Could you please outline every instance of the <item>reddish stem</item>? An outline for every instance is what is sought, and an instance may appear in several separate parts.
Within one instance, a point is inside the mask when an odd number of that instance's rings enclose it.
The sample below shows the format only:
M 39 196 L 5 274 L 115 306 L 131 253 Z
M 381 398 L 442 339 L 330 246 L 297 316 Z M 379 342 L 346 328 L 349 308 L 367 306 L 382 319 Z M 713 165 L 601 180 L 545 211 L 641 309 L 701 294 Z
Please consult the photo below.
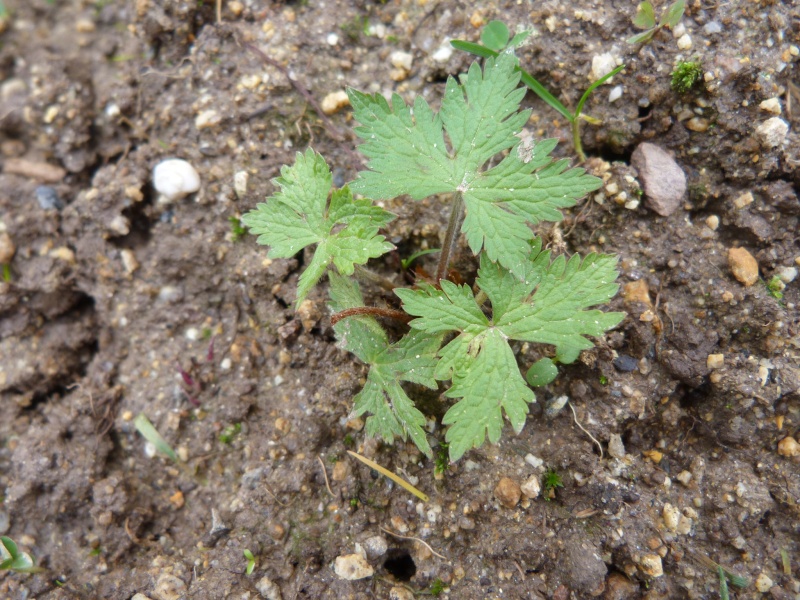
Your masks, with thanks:
M 407 324 L 414 318 L 403 311 L 392 309 L 373 307 L 353 307 L 341 311 L 331 316 L 331 325 L 335 325 L 342 319 L 353 316 L 365 315 L 389 318 L 397 320 Z

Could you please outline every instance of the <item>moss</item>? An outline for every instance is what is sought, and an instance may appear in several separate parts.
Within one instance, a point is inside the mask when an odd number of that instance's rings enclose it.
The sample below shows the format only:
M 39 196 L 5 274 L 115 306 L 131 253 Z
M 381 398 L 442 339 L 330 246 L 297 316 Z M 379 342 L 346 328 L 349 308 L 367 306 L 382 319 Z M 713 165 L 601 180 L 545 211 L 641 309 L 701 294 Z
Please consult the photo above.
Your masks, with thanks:
M 703 75 L 702 70 L 702 65 L 698 62 L 693 62 L 685 61 L 679 63 L 672 72 L 671 89 L 679 94 L 685 94 L 701 80 Z

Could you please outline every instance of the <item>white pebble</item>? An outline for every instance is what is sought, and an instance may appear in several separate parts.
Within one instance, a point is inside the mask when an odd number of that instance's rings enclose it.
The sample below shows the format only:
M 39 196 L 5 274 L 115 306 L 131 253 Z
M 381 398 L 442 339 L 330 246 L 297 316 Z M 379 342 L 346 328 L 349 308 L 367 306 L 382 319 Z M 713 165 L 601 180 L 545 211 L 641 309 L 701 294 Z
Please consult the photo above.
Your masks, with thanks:
M 773 585 L 773 580 L 763 572 L 761 572 L 758 576 L 755 582 L 755 586 L 757 591 L 763 593 L 769 592 Z
M 337 557 L 334 564 L 334 571 L 339 578 L 352 581 L 370 577 L 374 574 L 374 570 L 364 557 L 359 554 L 350 554 Z
M 677 39 L 681 37 L 686 33 L 686 29 L 685 24 L 681 22 L 676 25 L 672 30 L 673 38 Z
M 435 62 L 440 63 L 444 63 L 448 62 L 451 57 L 453 53 L 453 49 L 449 43 L 440 47 L 433 53 L 431 57 Z
M 526 497 L 531 499 L 535 498 L 539 496 L 541 490 L 541 486 L 538 475 L 531 475 L 520 487 L 521 491 Z
M 668 502 L 663 508 L 662 515 L 664 523 L 669 530 L 676 531 L 678 527 L 681 515 L 679 510 Z
M 692 48 L 692 40 L 690 35 L 687 33 L 678 38 L 677 43 L 678 48 L 682 50 L 688 50 Z
M 542 459 L 537 457 L 532 454 L 528 453 L 524 458 L 525 462 L 534 468 L 538 468 L 543 466 L 544 462 Z
M 612 103 L 621 98 L 623 93 L 623 85 L 617 85 L 609 92 L 608 103 Z
M 246 196 L 248 187 L 249 175 L 247 171 L 242 170 L 235 173 L 234 176 L 234 190 L 237 198 L 241 199 Z
M 798 269 L 794 267 L 788 266 L 784 266 L 779 268 L 776 272 L 777 276 L 783 283 L 788 284 L 794 281 L 798 274 Z
M 321 110 L 327 115 L 331 115 L 336 113 L 350 104 L 349 98 L 344 90 L 339 90 L 328 94 L 324 97 L 321 103 Z
M 339 40 L 339 36 L 335 33 L 329 33 L 326 38 L 326 43 L 331 46 L 335 46 L 338 44 Z
M 593 56 L 591 70 L 588 77 L 590 81 L 594 82 L 612 71 L 617 65 L 615 57 L 610 53 L 606 53 Z M 607 84 L 611 82 L 614 78 L 611 78 L 604 83 Z
M 153 184 L 160 197 L 161 203 L 169 203 L 180 199 L 200 189 L 200 176 L 193 166 L 185 160 L 179 159 L 170 159 L 160 162 L 153 170 Z
M 406 71 L 410 71 L 412 66 L 413 60 L 413 55 L 409 53 L 401 51 L 394 51 L 390 56 L 390 61 L 393 66 L 399 69 L 403 69 Z
M 776 115 L 780 115 L 782 111 L 781 106 L 780 99 L 776 97 L 772 97 L 763 101 L 759 104 L 759 108 L 764 111 Z
M 232 364 L 231 359 L 226 357 L 222 360 L 220 364 L 220 368 L 223 370 L 228 370 L 230 369 Z
M 195 119 L 195 125 L 197 129 L 204 129 L 213 127 L 219 124 L 222 118 L 216 110 L 210 109 L 199 113 Z
M 764 122 L 756 128 L 756 134 L 762 145 L 768 148 L 773 148 L 782 144 L 789 130 L 789 126 L 785 121 L 778 117 L 772 117 Z
M 144 446 L 144 450 L 145 454 L 148 458 L 153 458 L 156 456 L 157 452 L 155 445 L 150 442 L 146 442 Z

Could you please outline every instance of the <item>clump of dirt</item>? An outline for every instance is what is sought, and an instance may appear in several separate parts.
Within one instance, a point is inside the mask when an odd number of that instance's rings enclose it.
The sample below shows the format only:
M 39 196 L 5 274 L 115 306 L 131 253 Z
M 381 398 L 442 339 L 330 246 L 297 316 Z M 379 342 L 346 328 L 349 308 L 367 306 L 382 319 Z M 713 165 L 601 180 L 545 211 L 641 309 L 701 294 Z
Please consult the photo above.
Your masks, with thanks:
M 7 257 L 0 283 L 0 530 L 37 558 L 43 574 L 0 573 L 0 595 L 5 598 L 398 598 L 433 590 L 452 598 L 711 598 L 721 593 L 716 563 L 749 581 L 735 597 L 795 598 L 800 592 L 800 360 L 798 305 L 800 153 L 796 108 L 800 9 L 789 3 L 691 3 L 676 31 L 662 30 L 649 45 L 629 46 L 635 7 L 598 3 L 492 3 L 473 10 L 457 3 L 270 3 L 224 0 L 218 21 L 215 2 L 35 0 L 6 4 L 0 61 L 0 228 Z M 309 145 L 328 158 L 339 186 L 362 168 L 348 108 L 323 116 L 314 107 L 346 87 L 437 102 L 447 77 L 464 71 L 471 57 L 450 50 L 449 39 L 474 39 L 493 17 L 534 33 L 519 53 L 522 66 L 572 107 L 586 88 L 594 59 L 607 53 L 626 69 L 592 96 L 585 111 L 603 124 L 582 126 L 589 167 L 605 186 L 539 232 L 557 252 L 612 252 L 620 257 L 622 289 L 609 308 L 628 312 L 626 320 L 539 393 L 523 432 L 469 453 L 455 465 L 426 460 L 410 443 L 387 446 L 365 437 L 361 419 L 349 419 L 351 401 L 366 376 L 364 366 L 336 347 L 322 288 L 313 291 L 302 315 L 292 311 L 298 274 L 310 256 L 273 260 L 235 227 L 238 217 L 274 191 L 271 179 Z M 385 233 L 399 251 L 374 268 L 397 274 L 400 257 L 441 244 L 447 204 L 400 198 L 385 205 L 398 216 Z M 644 141 L 670 153 L 687 179 L 687 194 L 671 215 L 648 210 L 630 154 Z M 151 186 L 152 167 L 168 156 L 186 159 L 201 173 L 202 190 L 182 200 L 166 203 Z M 572 157 L 570 125 L 531 93 L 533 115 L 523 135 L 561 138 L 557 153 Z M 352 448 L 410 480 L 431 497 L 422 503 L 348 457 Z M 143 412 L 182 459 L 177 465 L 151 453 L 133 423 Z M 672 69 L 688 60 L 702 64 L 703 81 L 682 96 L 669 89 Z M 334 574 L 335 558 L 361 553 L 375 574 L 352 582 Z M 731 248 L 744 248 L 758 266 L 754 285 L 742 284 L 728 263 Z M 443 395 L 418 395 L 425 413 L 440 419 L 448 404 Z M 504 477 L 523 487 L 519 502 L 500 501 L 494 491 Z M 548 350 L 523 344 L 518 359 L 525 370 Z M 476 265 L 464 247 L 455 266 L 468 277 Z M 249 575 L 245 549 L 256 559 Z M 546 486 L 555 472 L 562 486 Z M 430 439 L 444 441 L 438 426 Z

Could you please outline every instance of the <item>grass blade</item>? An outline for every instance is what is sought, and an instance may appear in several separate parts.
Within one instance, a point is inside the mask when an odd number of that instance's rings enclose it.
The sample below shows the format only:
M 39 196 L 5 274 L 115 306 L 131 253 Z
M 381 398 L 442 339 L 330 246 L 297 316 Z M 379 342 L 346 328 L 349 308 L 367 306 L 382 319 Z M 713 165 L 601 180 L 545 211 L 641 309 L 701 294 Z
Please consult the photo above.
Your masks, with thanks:
M 462 40 L 451 40 L 450 44 L 454 48 L 484 58 L 489 58 L 496 57 L 498 53 L 482 45 Z
M 154 445 L 156 450 L 178 463 L 179 459 L 176 453 L 156 429 L 146 416 L 142 412 L 134 419 L 134 424 L 137 430 L 146 440 Z
M 582 111 L 583 107 L 589 96 L 594 90 L 625 68 L 624 64 L 617 67 L 591 84 L 583 94 L 577 106 L 575 113 L 576 118 L 579 117 Z
M 520 68 L 522 82 L 528 87 L 547 104 L 558 112 L 563 116 L 571 123 L 575 120 L 574 115 L 554 96 L 540 83 L 531 75 Z
M 371 460 L 354 452 L 347 450 L 348 453 L 366 465 L 384 475 L 420 499 L 425 502 L 429 502 L 429 497 L 425 494 L 409 483 L 392 472 L 388 470 Z

